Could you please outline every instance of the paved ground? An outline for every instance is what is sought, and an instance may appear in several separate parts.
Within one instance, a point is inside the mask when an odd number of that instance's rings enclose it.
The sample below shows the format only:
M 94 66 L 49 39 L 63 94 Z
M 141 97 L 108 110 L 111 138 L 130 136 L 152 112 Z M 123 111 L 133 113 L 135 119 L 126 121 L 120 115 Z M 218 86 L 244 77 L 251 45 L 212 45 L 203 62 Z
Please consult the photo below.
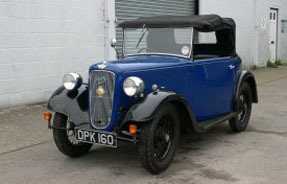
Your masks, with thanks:
M 142 168 L 137 156 L 137 146 L 129 144 L 122 144 L 118 150 L 96 147 L 85 157 L 74 159 L 68 158 L 59 153 L 52 141 L 51 132 L 46 129 L 46 125 L 42 119 L 43 105 L 37 105 L 21 107 L 0 111 L 0 184 L 15 183 L 89 183 L 207 183 L 240 183 L 244 184 L 248 183 L 285 184 L 287 179 L 287 67 L 282 67 L 278 69 L 261 69 L 254 72 L 258 79 L 260 104 L 254 106 L 251 122 L 246 132 L 239 134 L 235 134 L 230 132 L 227 124 L 223 124 L 217 128 L 205 134 L 199 135 L 189 135 L 183 138 L 182 145 L 179 149 L 174 161 L 169 169 L 162 174 L 157 176 L 151 175 Z

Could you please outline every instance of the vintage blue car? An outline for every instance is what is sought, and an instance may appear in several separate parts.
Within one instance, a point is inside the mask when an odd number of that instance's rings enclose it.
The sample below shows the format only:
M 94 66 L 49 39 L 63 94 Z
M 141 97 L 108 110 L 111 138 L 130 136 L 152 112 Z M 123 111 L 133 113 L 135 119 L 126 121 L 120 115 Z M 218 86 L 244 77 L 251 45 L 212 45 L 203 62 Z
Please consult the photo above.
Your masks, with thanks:
M 235 22 L 229 18 L 222 18 L 217 15 L 201 15 L 199 16 L 170 16 L 142 17 L 132 21 L 123 22 L 119 26 L 123 28 L 123 43 L 117 46 L 114 39 L 111 46 L 122 48 L 121 54 L 118 51 L 118 60 L 94 64 L 89 70 L 89 83 L 84 83 L 82 77 L 77 73 L 66 74 L 63 79 L 63 86 L 56 90 L 48 102 L 48 112 L 44 115 L 48 122 L 48 126 L 53 129 L 53 135 L 55 143 L 59 150 L 66 155 L 73 157 L 78 157 L 88 153 L 93 144 L 117 148 L 119 141 L 128 141 L 138 145 L 140 159 L 144 167 L 152 173 L 158 174 L 167 169 L 175 154 L 181 133 L 194 132 L 202 133 L 227 120 L 232 131 L 239 132 L 246 130 L 251 114 L 252 103 L 258 103 L 256 80 L 251 72 L 242 69 L 242 62 L 236 52 L 235 31 Z

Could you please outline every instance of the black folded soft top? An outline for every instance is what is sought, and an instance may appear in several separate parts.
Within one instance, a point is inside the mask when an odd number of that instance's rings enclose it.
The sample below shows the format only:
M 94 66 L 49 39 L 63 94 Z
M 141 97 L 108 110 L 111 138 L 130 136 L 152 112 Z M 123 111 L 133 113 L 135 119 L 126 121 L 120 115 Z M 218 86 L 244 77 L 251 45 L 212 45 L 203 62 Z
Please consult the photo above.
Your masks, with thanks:
M 163 16 L 145 17 L 141 17 L 135 20 L 131 21 L 126 21 L 120 24 L 119 26 L 123 28 L 140 28 L 144 26 L 146 27 L 155 28 L 177 27 L 193 27 L 201 31 L 217 31 L 221 30 L 228 29 L 234 30 L 236 26 L 234 21 L 232 20 L 234 19 L 227 18 L 223 18 L 217 15 L 192 15 L 188 16 Z

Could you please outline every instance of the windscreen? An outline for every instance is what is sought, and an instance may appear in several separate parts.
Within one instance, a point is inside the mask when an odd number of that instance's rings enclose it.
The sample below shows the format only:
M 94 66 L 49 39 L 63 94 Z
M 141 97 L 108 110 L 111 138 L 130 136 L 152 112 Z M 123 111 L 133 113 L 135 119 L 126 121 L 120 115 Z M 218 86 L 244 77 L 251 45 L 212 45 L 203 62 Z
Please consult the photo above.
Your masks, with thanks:
M 125 29 L 124 42 L 124 54 L 127 55 L 139 54 L 148 53 L 154 53 L 173 54 L 188 57 L 191 55 L 193 28 L 142 28 L 138 29 L 132 28 Z

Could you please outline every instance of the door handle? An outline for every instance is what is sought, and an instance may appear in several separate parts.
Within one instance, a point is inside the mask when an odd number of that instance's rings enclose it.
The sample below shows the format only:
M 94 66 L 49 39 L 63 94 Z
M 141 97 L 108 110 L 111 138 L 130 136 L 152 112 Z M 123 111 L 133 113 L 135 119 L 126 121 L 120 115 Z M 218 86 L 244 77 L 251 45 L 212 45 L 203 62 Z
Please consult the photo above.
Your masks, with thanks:
M 271 41 L 271 44 L 274 44 L 274 41 Z
M 235 66 L 230 64 L 228 67 L 228 68 L 232 70 L 233 68 L 234 70 Z

